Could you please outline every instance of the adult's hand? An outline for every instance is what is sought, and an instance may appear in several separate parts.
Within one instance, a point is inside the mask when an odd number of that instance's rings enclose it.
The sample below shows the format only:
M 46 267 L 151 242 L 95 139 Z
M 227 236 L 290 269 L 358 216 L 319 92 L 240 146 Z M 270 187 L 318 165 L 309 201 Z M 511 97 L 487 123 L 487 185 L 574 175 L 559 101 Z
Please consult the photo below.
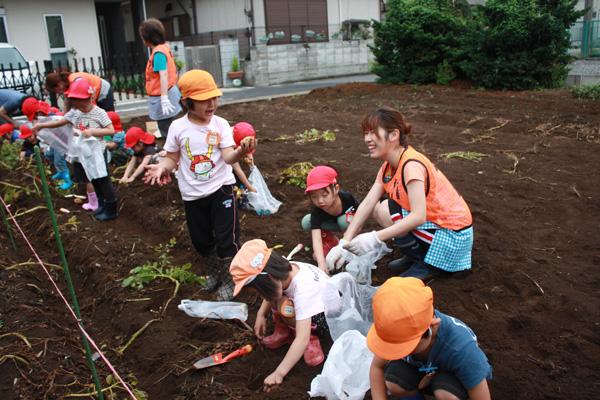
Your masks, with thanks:
M 341 239 L 339 243 L 334 247 L 330 250 L 326 258 L 326 262 L 328 270 L 331 271 L 339 269 L 348 261 L 348 256 L 349 256 L 348 252 L 344 247 L 347 243 L 345 240 Z
M 175 110 L 175 106 L 172 105 L 169 99 L 168 95 L 161 95 L 160 99 L 161 103 L 161 107 L 163 116 L 165 117 L 171 115 Z
M 345 249 L 358 256 L 361 256 L 371 251 L 379 248 L 385 245 L 379 238 L 376 231 L 371 231 L 373 232 L 364 233 L 357 236 L 353 239 L 348 244 L 344 246 Z

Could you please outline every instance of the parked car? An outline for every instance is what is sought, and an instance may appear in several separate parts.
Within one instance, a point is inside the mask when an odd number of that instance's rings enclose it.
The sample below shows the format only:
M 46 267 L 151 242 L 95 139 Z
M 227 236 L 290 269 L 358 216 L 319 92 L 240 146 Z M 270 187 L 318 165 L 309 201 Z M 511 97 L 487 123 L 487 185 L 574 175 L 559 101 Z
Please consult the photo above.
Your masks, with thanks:
M 26 61 L 22 54 L 18 49 L 18 48 L 10 44 L 0 43 L 0 88 L 5 89 L 13 89 L 27 93 L 32 93 L 34 90 L 34 86 L 39 86 L 32 81 L 31 70 L 33 63 Z

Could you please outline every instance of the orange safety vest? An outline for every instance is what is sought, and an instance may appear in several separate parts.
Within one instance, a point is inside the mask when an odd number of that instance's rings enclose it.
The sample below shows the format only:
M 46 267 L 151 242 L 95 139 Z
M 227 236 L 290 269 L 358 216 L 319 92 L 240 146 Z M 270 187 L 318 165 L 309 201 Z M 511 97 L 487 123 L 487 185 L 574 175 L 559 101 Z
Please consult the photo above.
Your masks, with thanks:
M 397 202 L 403 208 L 410 211 L 410 206 L 405 182 L 403 178 L 404 174 L 404 168 L 408 162 L 415 161 L 424 166 L 427 174 L 425 183 L 426 197 L 426 220 L 434 223 L 444 228 L 452 230 L 459 230 L 472 225 L 472 217 L 468 206 L 464 200 L 441 171 L 425 156 L 409 145 L 402 155 L 397 170 L 393 172 L 390 165 L 386 162 L 381 166 L 380 175 L 386 192 L 389 198 Z
M 93 102 L 96 103 L 99 97 L 101 88 L 101 78 L 95 75 L 83 72 L 77 72 L 69 74 L 68 79 L 70 83 L 74 82 L 77 79 L 86 79 L 90 85 L 94 90 L 95 94 L 94 95 Z
M 154 71 L 153 66 L 153 59 L 156 52 L 160 52 L 166 55 L 167 59 L 168 89 L 169 89 L 175 85 L 178 77 L 175 62 L 171 51 L 168 45 L 164 44 L 161 44 L 154 47 L 147 63 L 145 74 L 146 82 L 145 86 L 146 88 L 146 93 L 150 96 L 160 96 L 160 77 L 159 73 Z

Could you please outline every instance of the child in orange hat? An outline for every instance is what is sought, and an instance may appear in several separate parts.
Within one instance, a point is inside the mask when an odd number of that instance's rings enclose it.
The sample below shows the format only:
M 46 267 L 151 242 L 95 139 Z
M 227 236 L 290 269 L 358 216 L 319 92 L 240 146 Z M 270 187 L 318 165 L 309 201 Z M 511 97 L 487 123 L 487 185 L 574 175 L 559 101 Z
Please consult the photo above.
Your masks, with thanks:
M 204 264 L 208 274 L 205 287 L 210 291 L 216 291 L 217 300 L 230 300 L 233 295 L 233 284 L 227 270 L 232 259 L 239 247 L 239 224 L 233 187 L 235 179 L 231 166 L 255 149 L 256 145 L 254 138 L 245 138 L 236 149 L 229 123 L 224 119 L 215 115 L 218 105 L 218 98 L 222 95 L 210 73 L 202 70 L 192 70 L 187 72 L 179 79 L 178 84 L 187 113 L 182 117 L 172 121 L 164 148 L 166 155 L 158 164 L 145 166 L 147 171 L 144 179 L 146 183 L 164 185 L 171 181 L 171 172 L 177 168 L 177 180 L 184 204 L 188 228 L 192 242 L 197 251 L 204 259 Z
M 107 221 L 117 218 L 117 199 L 105 162 L 99 163 L 99 159 L 104 160 L 104 147 L 100 141 L 103 136 L 114 134 L 114 128 L 111 121 L 106 112 L 91 101 L 94 91 L 86 79 L 77 79 L 70 86 L 66 93 L 72 108 L 59 120 L 36 123 L 33 128 L 34 133 L 43 128 L 55 128 L 69 124 L 74 127 L 74 133 L 79 136 L 78 141 L 73 140 L 73 147 L 69 151 L 69 156 L 71 157 L 74 171 L 74 180 L 79 183 L 87 183 L 91 181 L 93 191 L 88 190 L 88 200 L 92 201 L 97 195 L 97 209 L 93 212 L 96 219 L 102 221 Z M 90 154 L 83 155 L 79 149 L 83 146 L 87 147 Z
M 124 184 L 132 182 L 145 171 L 145 166 L 158 163 L 157 150 L 155 144 L 155 137 L 139 128 L 134 126 L 127 130 L 125 138 L 125 148 L 132 149 L 133 155 L 128 163 L 124 174 L 119 182 Z
M 471 329 L 460 320 L 442 313 L 433 307 L 433 291 L 417 278 L 394 277 L 387 280 L 376 292 L 372 301 L 374 322 L 367 336 L 367 345 L 374 354 L 370 370 L 371 393 L 373 400 L 387 399 L 388 390 L 393 396 L 402 397 L 416 396 L 420 393 L 432 394 L 437 399 L 454 399 L 489 400 L 491 397 L 487 382 L 492 376 L 492 369 L 483 351 L 478 347 L 477 338 Z
M 329 277 L 321 270 L 315 266 L 299 262 L 291 262 L 268 248 L 263 240 L 255 239 L 243 244 L 231 263 L 230 270 L 235 287 L 234 296 L 239 294 L 245 287 L 255 289 L 263 299 L 262 304 L 257 314 L 254 329 L 257 336 L 268 349 L 277 349 L 286 344 L 291 344 L 284 358 L 273 373 L 264 379 L 264 389 L 268 391 L 282 383 L 283 379 L 302 357 L 309 366 L 321 365 L 325 358 L 318 335 L 329 335 L 329 330 L 325 318 L 327 290 L 335 290 L 333 285 L 327 285 Z M 272 310 L 275 330 L 271 336 L 265 336 L 268 315 Z
M 313 206 L 310 214 L 305 215 L 300 223 L 304 231 L 311 231 L 312 236 L 313 256 L 318 265 L 323 271 L 328 272 L 326 257 L 330 250 L 338 244 L 339 240 L 334 232 L 342 232 L 346 230 L 358 206 L 358 202 L 351 193 L 340 189 L 338 182 L 338 173 L 334 168 L 327 166 L 316 166 L 307 175 L 305 192 L 309 197 Z

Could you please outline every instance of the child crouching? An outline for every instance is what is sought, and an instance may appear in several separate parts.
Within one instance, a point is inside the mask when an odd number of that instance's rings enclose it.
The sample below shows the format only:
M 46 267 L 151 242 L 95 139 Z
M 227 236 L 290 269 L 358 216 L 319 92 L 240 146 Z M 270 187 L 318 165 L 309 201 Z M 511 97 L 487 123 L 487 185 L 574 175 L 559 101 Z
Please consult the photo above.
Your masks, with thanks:
M 124 174 L 118 183 L 130 183 L 145 172 L 145 167 L 159 162 L 159 154 L 154 143 L 155 143 L 155 137 L 138 127 L 131 127 L 127 132 L 125 138 L 125 147 L 128 149 L 132 149 L 133 154 L 128 163 Z
M 325 317 L 325 303 L 323 299 L 324 294 L 331 286 L 327 285 L 328 276 L 320 269 L 312 265 L 299 262 L 291 262 L 269 249 L 263 240 L 255 239 L 245 243 L 238 252 L 231 263 L 230 272 L 235 285 L 234 296 L 238 294 L 246 287 L 255 289 L 264 300 L 257 314 L 254 328 L 255 332 L 266 348 L 275 349 L 291 343 L 290 347 L 284 358 L 275 370 L 264 381 L 264 388 L 267 392 L 277 385 L 281 384 L 284 378 L 302 357 L 308 366 L 320 365 L 325 359 L 318 335 L 328 335 L 329 331 Z M 265 336 L 268 315 L 272 311 L 275 330 L 271 336 Z

